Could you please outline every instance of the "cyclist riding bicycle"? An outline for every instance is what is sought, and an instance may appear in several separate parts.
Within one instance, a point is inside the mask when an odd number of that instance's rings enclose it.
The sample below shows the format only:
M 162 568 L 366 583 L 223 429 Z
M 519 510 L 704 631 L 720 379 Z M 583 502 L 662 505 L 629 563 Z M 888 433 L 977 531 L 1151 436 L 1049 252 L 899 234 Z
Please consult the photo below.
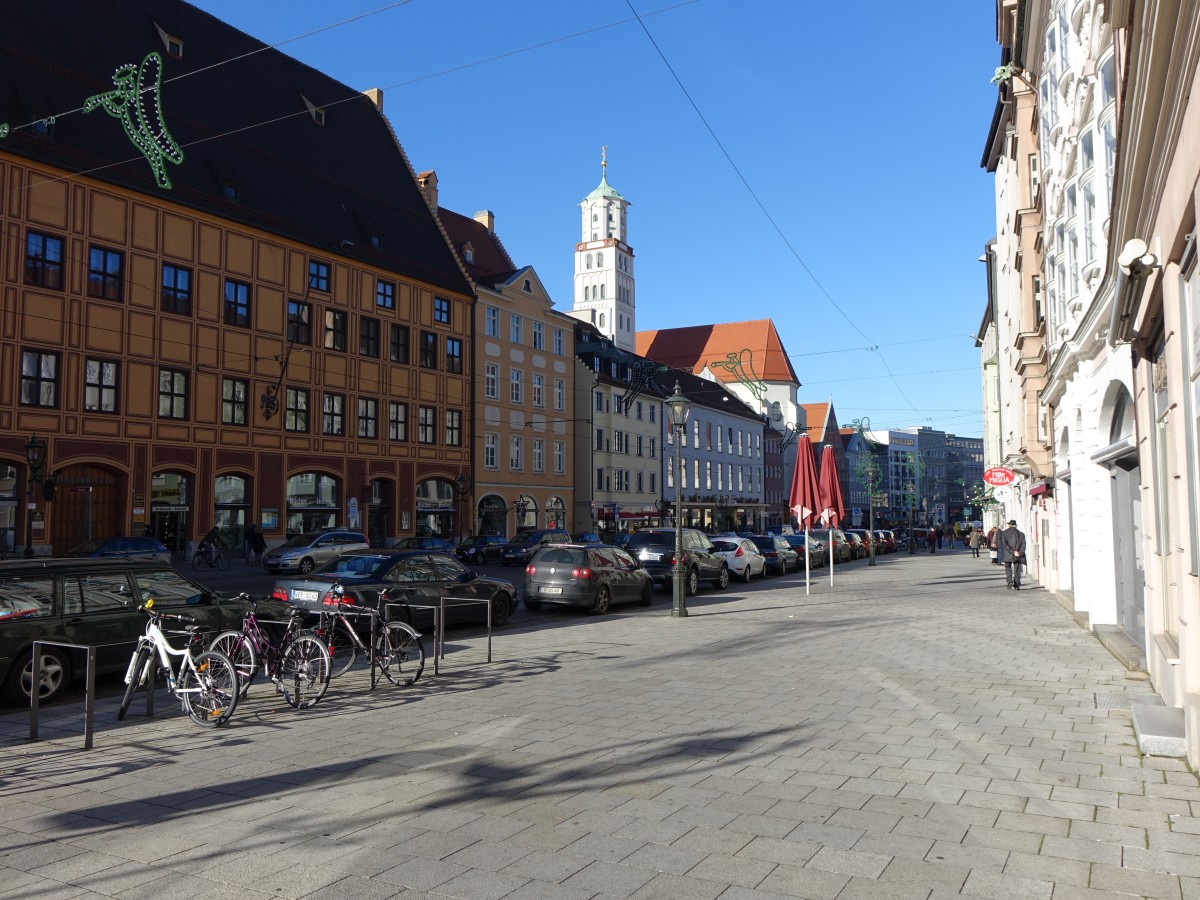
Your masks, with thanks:
M 218 524 L 213 527 L 200 542 L 198 550 L 203 553 L 206 561 L 210 564 L 215 563 L 217 549 L 224 546 L 220 538 L 220 532 Z

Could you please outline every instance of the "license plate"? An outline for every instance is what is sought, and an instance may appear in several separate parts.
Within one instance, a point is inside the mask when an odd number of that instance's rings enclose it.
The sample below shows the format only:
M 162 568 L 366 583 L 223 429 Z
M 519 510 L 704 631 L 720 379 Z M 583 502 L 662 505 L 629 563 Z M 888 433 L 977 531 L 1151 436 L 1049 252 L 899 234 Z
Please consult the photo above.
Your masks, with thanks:
M 540 586 L 540 592 L 545 594 L 562 595 L 563 589 L 559 587 Z
M 320 599 L 320 595 L 318 591 L 302 590 L 293 590 L 293 599 L 300 601 L 316 601 Z
M 662 558 L 662 554 L 656 553 L 648 552 L 642 554 L 640 558 L 647 561 L 660 561 Z

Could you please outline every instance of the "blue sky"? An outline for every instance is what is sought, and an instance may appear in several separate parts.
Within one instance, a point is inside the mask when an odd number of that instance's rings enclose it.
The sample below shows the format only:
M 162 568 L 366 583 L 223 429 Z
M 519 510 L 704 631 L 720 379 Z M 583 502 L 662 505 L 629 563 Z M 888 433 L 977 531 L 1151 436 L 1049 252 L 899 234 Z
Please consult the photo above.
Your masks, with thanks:
M 802 383 L 801 402 L 833 400 L 842 423 L 866 415 L 875 428 L 927 425 L 965 435 L 982 434 L 979 357 L 973 341 L 987 300 L 983 264 L 977 261 L 995 230 L 993 180 L 979 165 L 997 94 L 989 80 L 998 61 L 993 4 L 956 0 L 911 5 L 867 0 L 837 4 L 783 0 L 632 0 L 639 23 L 626 0 L 414 0 L 389 5 L 385 0 L 193 0 L 218 17 L 285 52 L 358 89 L 384 87 L 385 109 L 415 169 L 438 171 L 441 206 L 469 215 L 484 208 L 495 212 L 497 232 L 516 263 L 534 265 L 560 309 L 570 307 L 573 248 L 580 236 L 578 203 L 600 180 L 600 145 L 608 145 L 608 182 L 631 202 L 629 236 L 637 261 L 637 321 L 639 330 L 771 317 L 775 322 Z M 355 21 L 290 40 L 362 15 Z

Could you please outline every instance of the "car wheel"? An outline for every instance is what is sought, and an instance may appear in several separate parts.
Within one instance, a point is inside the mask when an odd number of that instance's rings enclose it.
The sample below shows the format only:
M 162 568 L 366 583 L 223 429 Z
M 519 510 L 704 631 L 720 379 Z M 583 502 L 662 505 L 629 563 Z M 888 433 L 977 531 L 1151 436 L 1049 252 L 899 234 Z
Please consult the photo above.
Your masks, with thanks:
M 542 601 L 527 596 L 523 598 L 523 603 L 526 609 L 530 611 L 539 611 L 542 607 Z
M 713 587 L 719 590 L 727 589 L 730 579 L 730 574 L 727 565 L 723 564 L 716 579 L 712 583 Z
M 58 649 L 42 649 L 41 679 L 39 693 L 39 703 L 50 701 L 63 692 L 70 681 L 70 666 L 65 656 Z M 28 706 L 30 699 L 30 687 L 32 680 L 32 652 L 28 651 L 18 658 L 17 664 L 13 667 L 5 687 L 6 696 L 12 703 Z
M 742 574 L 742 580 L 746 583 L 750 583 L 752 576 L 751 569 L 752 567 L 750 561 L 747 559 Z
M 651 605 L 653 601 L 653 597 L 654 587 L 653 582 L 648 580 L 643 586 L 642 593 L 639 603 L 642 607 L 647 607 Z
M 314 566 L 314 562 L 310 557 L 305 557 L 299 562 L 298 569 L 299 573 L 306 575 L 312 572 Z
M 759 574 L 759 577 L 764 580 L 768 577 L 767 565 L 764 559 L 763 566 Z
M 494 596 L 491 600 L 491 605 L 492 626 L 495 627 L 503 626 L 507 621 L 510 615 L 511 609 L 511 601 L 507 594 L 501 593 Z
M 592 614 L 602 615 L 609 612 L 611 595 L 608 586 L 602 584 L 597 590 L 591 609 Z
M 699 587 L 699 573 L 697 568 L 690 568 L 686 576 L 684 585 L 685 591 L 685 596 L 694 596 L 698 593 Z

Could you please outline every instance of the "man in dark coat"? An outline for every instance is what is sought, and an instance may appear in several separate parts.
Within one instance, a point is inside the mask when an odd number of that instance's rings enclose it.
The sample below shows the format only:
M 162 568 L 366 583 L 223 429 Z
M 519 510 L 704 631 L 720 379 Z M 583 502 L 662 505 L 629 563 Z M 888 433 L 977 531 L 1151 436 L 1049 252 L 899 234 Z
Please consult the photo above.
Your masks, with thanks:
M 1020 590 L 1021 572 L 1026 560 L 1026 537 L 1017 527 L 1016 520 L 1009 520 L 1008 526 L 997 535 L 998 558 L 1004 564 L 1007 588 Z

